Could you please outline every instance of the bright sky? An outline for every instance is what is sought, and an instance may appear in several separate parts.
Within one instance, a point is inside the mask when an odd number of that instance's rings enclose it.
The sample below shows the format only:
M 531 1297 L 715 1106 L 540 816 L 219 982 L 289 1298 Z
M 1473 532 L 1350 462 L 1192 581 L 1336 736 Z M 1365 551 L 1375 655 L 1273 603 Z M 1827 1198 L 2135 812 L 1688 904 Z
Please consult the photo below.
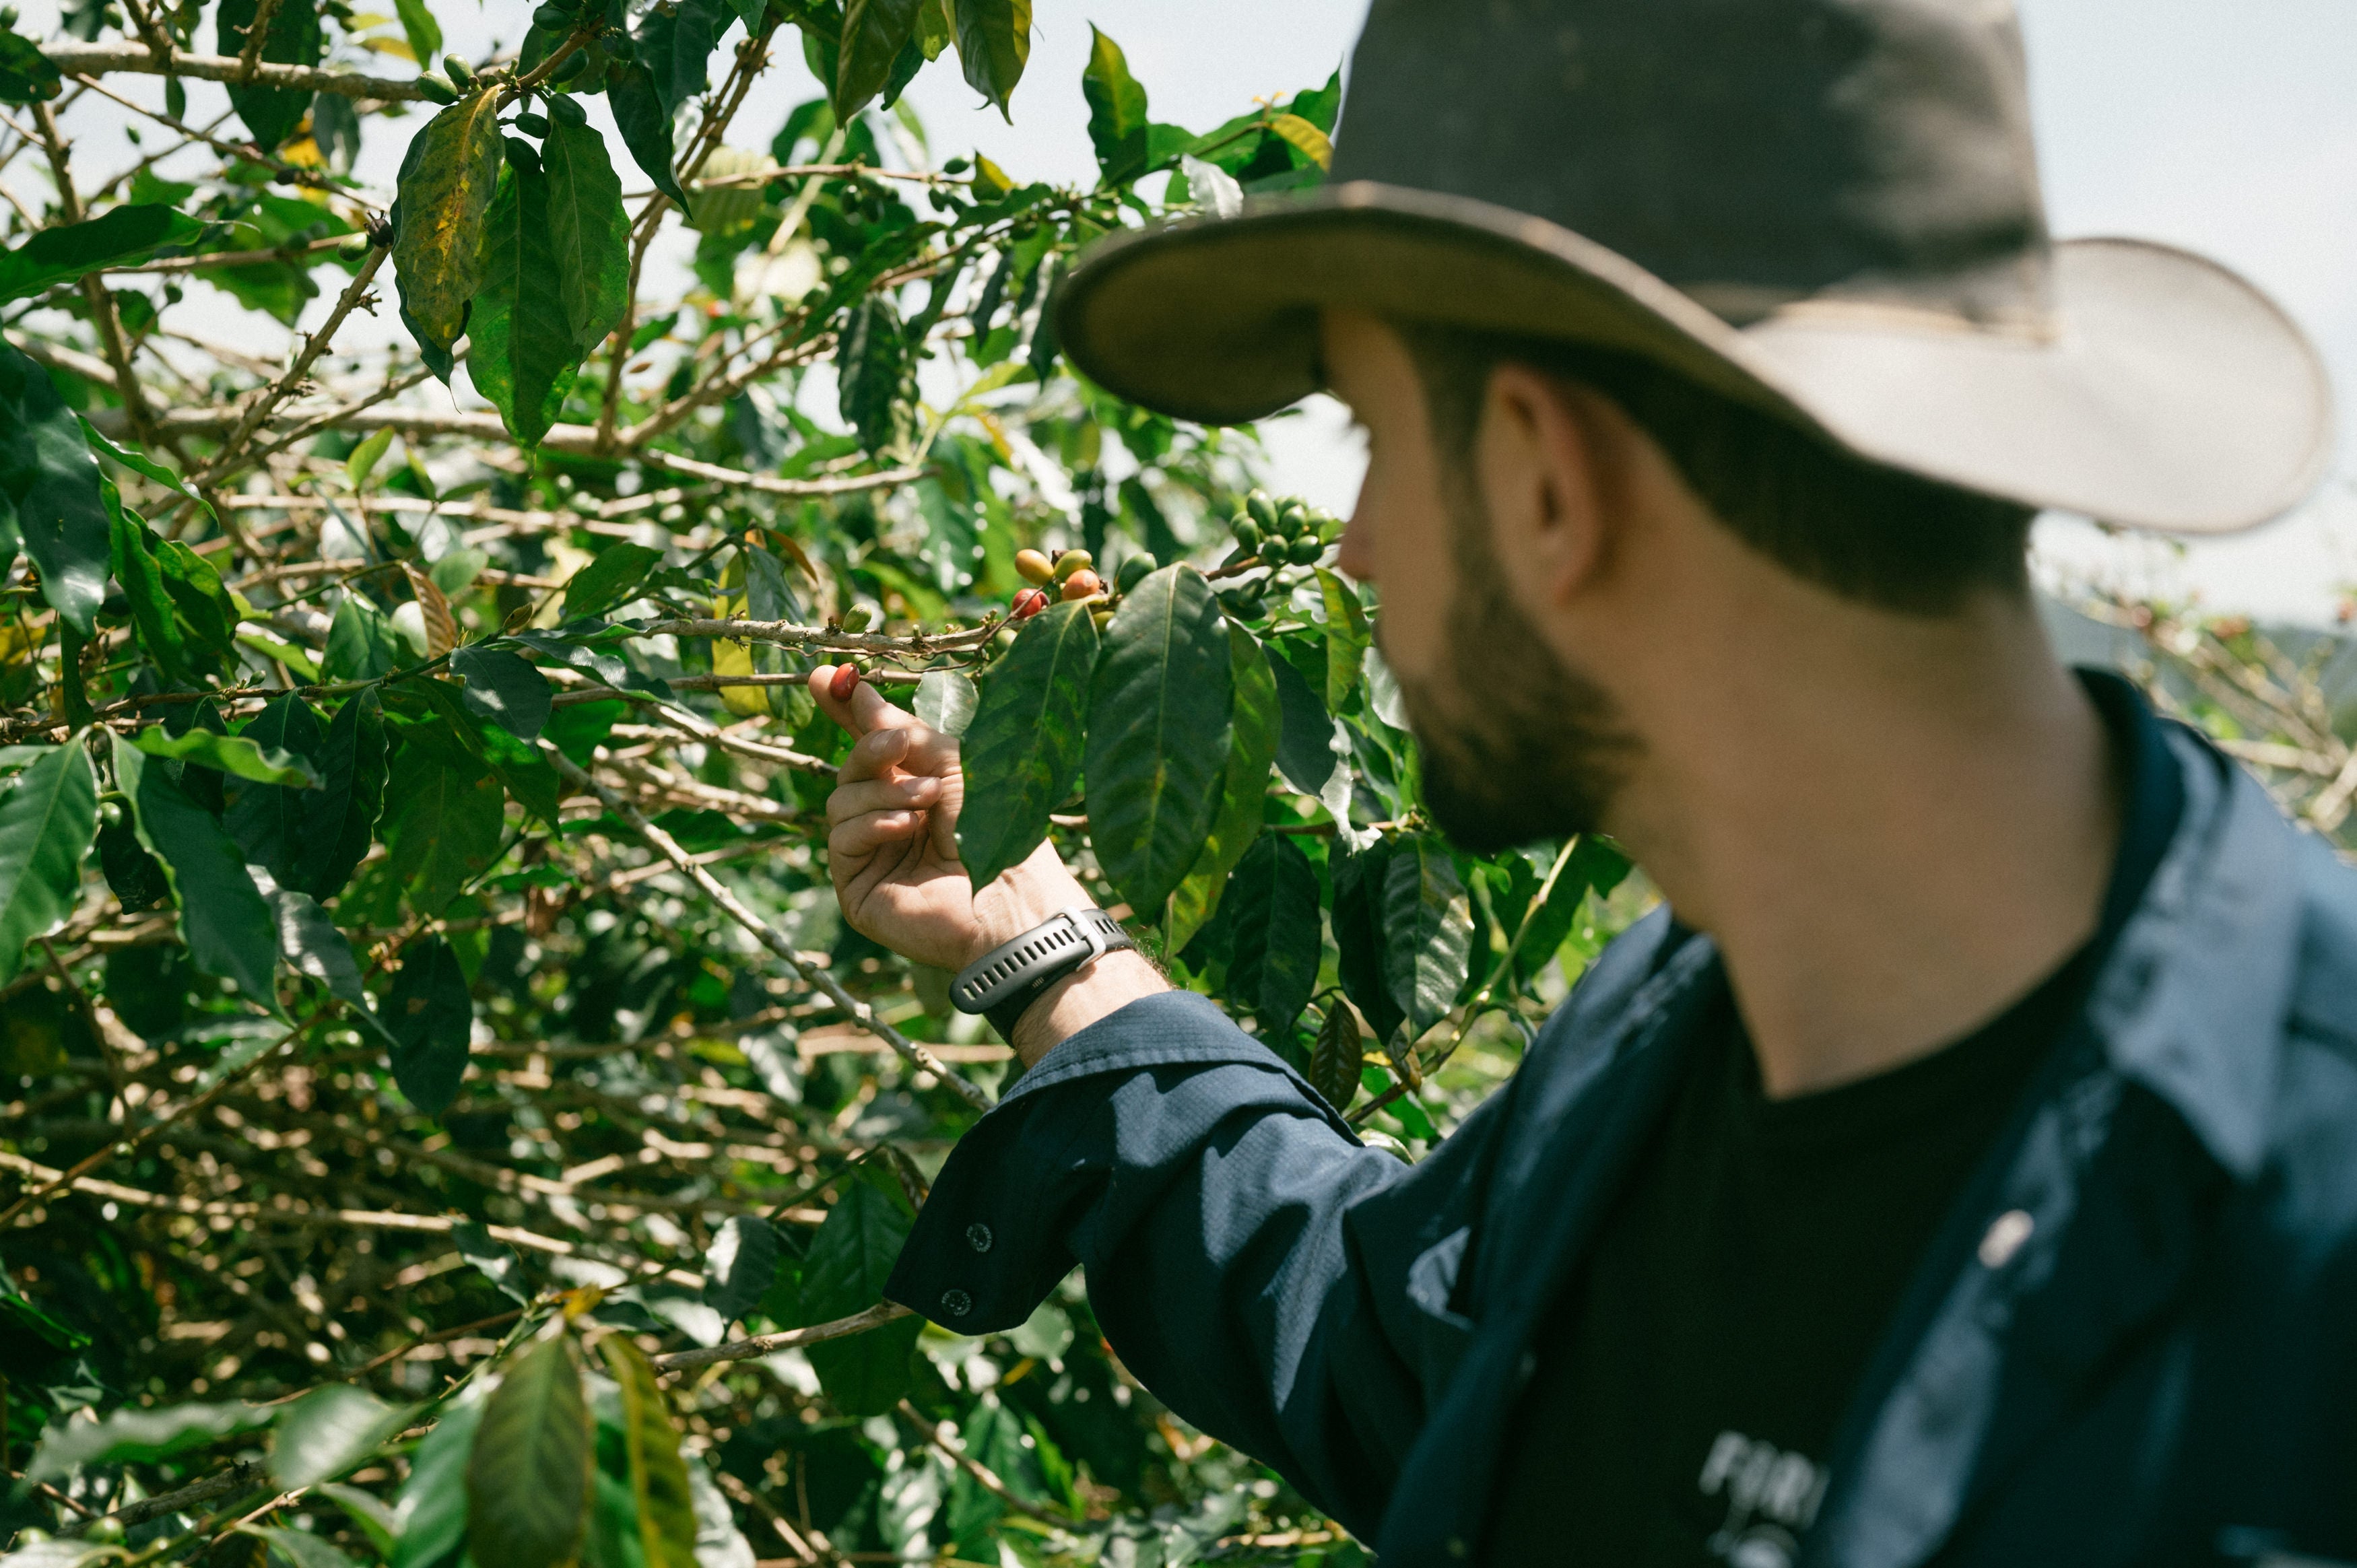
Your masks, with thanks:
M 2345 0 L 2019 0 L 2029 39 L 2033 97 L 2052 224 L 2059 234 L 2126 233 L 2167 240 L 2215 255 L 2266 288 L 2316 335 L 2345 400 L 2357 399 L 2357 6 Z M 1093 21 L 1122 45 L 1157 119 L 1205 129 L 1264 97 L 1319 82 L 1340 64 L 1359 27 L 1366 0 L 1036 0 L 1033 55 L 1008 125 L 977 102 L 948 59 L 921 73 L 909 93 L 940 156 L 978 147 L 1019 179 L 1093 180 L 1080 81 Z M 2050 571 L 2106 577 L 2159 592 L 2196 591 L 2213 607 L 2321 622 L 2357 577 L 2357 463 L 2344 451 L 2335 479 L 2301 514 L 2237 539 L 2178 548 L 2156 541 L 2107 539 L 2083 524 L 2050 519 L 2039 536 Z M 1362 459 L 1333 404 L 1321 401 L 1268 430 L 1278 484 L 1339 511 L 1351 504 Z M 452 45 L 477 53 L 495 36 L 512 43 L 529 9 L 522 0 L 438 0 L 436 8 Z M 749 105 L 734 141 L 762 147 L 802 91 L 787 87 L 777 103 Z M 112 130 L 77 145 L 84 167 L 111 171 L 124 148 Z M 363 177 L 387 179 L 399 156 L 396 138 L 379 136 L 363 161 Z M 29 0 L 20 28 L 37 38 L 55 30 L 56 0 Z M 72 129 L 81 137 L 126 117 L 79 110 Z M 199 110 L 215 87 L 190 84 Z

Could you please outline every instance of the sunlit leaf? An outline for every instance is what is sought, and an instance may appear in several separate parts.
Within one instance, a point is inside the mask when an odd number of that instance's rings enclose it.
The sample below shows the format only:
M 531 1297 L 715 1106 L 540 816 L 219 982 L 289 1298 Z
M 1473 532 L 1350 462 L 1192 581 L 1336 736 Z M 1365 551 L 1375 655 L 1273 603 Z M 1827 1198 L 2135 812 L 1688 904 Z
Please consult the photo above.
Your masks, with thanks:
M 893 71 L 894 62 L 911 40 L 923 0 L 845 0 L 832 104 L 838 122 L 845 123 L 883 91 Z
M 125 1407 L 95 1423 L 58 1422 L 48 1426 L 26 1471 L 27 1480 L 38 1482 L 62 1477 L 93 1465 L 143 1462 L 165 1457 L 232 1434 L 268 1424 L 274 1413 L 270 1408 L 241 1402 L 180 1404 L 153 1409 Z
M 1419 834 L 1396 843 L 1386 865 L 1383 901 L 1384 984 L 1407 1025 L 1409 1041 L 1421 1036 L 1450 1010 L 1469 972 L 1472 928 L 1469 902 L 1446 844 L 1435 836 Z
M 1327 648 L 1325 704 L 1329 712 L 1340 712 L 1345 700 L 1360 682 L 1362 664 L 1372 640 L 1368 622 L 1355 589 L 1331 571 L 1321 568 L 1315 572 L 1325 610 Z
M 662 561 L 662 552 L 643 545 L 623 542 L 607 546 L 566 583 L 562 611 L 567 619 L 597 616 L 626 601 L 651 570 Z
M 978 705 L 960 747 L 967 789 L 958 824 L 960 854 L 975 886 L 983 886 L 1029 854 L 1047 835 L 1049 813 L 1071 792 L 1082 758 L 1091 676 L 1098 657 L 1098 634 L 1083 606 L 1058 603 L 1024 623 L 1012 648 L 983 682 Z
M 1031 27 L 1031 0 L 955 0 L 956 43 L 966 81 L 1011 121 L 1010 99 L 1028 62 Z
M 555 1568 L 572 1559 L 587 1526 L 593 1455 L 589 1415 L 570 1337 L 562 1336 L 540 1341 L 508 1363 L 504 1379 L 486 1402 L 466 1467 L 466 1539 L 475 1562 L 509 1568 Z
M 306 1487 L 336 1477 L 353 1468 L 409 1423 L 411 1408 L 389 1405 L 365 1391 L 347 1385 L 331 1384 L 317 1390 L 282 1409 L 276 1422 L 271 1458 L 272 1472 L 283 1488 Z
M 592 353 L 621 318 L 625 308 L 629 269 L 628 217 L 623 207 L 621 187 L 601 134 L 586 124 L 577 125 L 560 115 L 554 118 L 540 151 L 546 177 L 546 199 L 554 285 L 562 301 L 576 361 Z
M 28 960 L 38 960 L 31 940 L 55 927 L 71 912 L 81 880 L 81 866 L 96 831 L 98 800 L 95 779 L 84 746 L 77 740 L 49 749 L 0 792 L 0 985 L 5 985 Z
M 519 137 L 507 138 L 507 166 L 483 222 L 483 249 L 469 333 L 468 371 L 478 390 L 498 409 L 511 434 L 525 446 L 536 446 L 554 421 L 581 362 L 566 308 L 563 273 L 552 224 L 550 184 L 534 147 Z
M 1232 692 L 1232 654 L 1220 607 L 1202 574 L 1183 564 L 1159 568 L 1126 594 L 1107 628 L 1092 682 L 1085 767 L 1092 839 L 1106 874 L 1135 910 L 1153 919 L 1200 854 L 1220 809 Z
M 706 1255 L 704 1301 L 728 1320 L 742 1319 L 767 1293 L 777 1270 L 779 1249 L 775 1230 L 767 1219 L 755 1216 L 735 1216 L 721 1228 Z
M 1090 107 L 1089 133 L 1105 185 L 1122 184 L 1145 172 L 1147 165 L 1147 93 L 1130 73 L 1125 58 L 1118 44 L 1092 26 L 1090 61 L 1082 75 L 1083 95 Z
M 599 1341 L 599 1350 L 620 1388 L 629 1471 L 645 1568 L 696 1568 L 696 1523 L 687 1467 L 681 1455 L 679 1439 L 655 1373 L 645 1355 L 623 1335 L 612 1334 Z
M 312 763 L 301 754 L 258 743 L 251 735 L 226 736 L 195 726 L 176 736 L 153 727 L 140 731 L 134 743 L 137 750 L 150 757 L 174 761 L 193 762 L 256 783 L 304 789 L 316 789 L 321 780 Z
M 0 302 L 35 295 L 98 269 L 139 261 L 165 246 L 193 246 L 206 232 L 203 224 L 165 206 L 125 203 L 92 219 L 38 230 L 22 242 L 0 254 Z
M 552 712 L 552 690 L 546 677 L 528 661 L 508 650 L 474 645 L 454 651 L 449 668 L 467 683 L 461 698 L 469 711 L 526 742 L 535 739 Z

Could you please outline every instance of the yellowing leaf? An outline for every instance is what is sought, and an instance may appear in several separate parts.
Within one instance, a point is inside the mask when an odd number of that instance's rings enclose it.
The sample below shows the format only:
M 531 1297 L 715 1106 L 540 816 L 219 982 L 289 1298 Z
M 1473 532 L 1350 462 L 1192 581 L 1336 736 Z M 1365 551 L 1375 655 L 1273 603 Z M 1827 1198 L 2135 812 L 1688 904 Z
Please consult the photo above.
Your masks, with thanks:
M 494 92 L 479 91 L 436 113 L 412 141 L 399 177 L 393 218 L 395 235 L 392 256 L 400 288 L 402 317 L 416 338 L 429 368 L 447 382 L 453 362 L 451 350 L 467 328 L 469 306 L 480 281 L 484 218 L 498 185 L 502 160 Z
M 1322 169 L 1330 169 L 1332 158 L 1331 144 L 1328 136 L 1313 124 L 1301 116 L 1288 113 L 1276 115 L 1269 127 L 1275 134 L 1312 159 Z
M 738 640 L 716 639 L 710 644 L 714 675 L 724 677 L 751 675 L 755 671 L 750 644 Z M 741 717 L 766 714 L 771 711 L 769 688 L 759 686 L 721 687 L 721 700 L 729 712 Z M 715 618 L 729 618 L 745 614 L 746 599 L 742 596 L 720 597 L 714 602 Z
M 426 633 L 428 657 L 438 658 L 450 652 L 457 643 L 457 626 L 446 596 L 429 575 L 405 562 L 403 568 L 421 611 Z

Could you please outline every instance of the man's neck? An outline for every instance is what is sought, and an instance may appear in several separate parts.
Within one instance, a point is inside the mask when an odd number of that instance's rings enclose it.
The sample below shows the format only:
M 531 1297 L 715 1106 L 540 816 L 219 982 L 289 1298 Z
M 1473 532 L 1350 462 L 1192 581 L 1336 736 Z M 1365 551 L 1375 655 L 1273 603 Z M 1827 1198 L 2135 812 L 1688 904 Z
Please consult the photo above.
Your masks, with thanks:
M 1884 1071 L 1959 1038 L 2030 990 L 2093 933 L 2119 833 L 2118 787 L 2101 718 L 2078 682 L 2056 662 L 2029 604 L 1991 597 L 1959 616 L 1916 621 L 1835 606 L 1821 616 L 1766 616 L 1731 623 L 1781 639 L 1779 649 L 1697 638 L 1645 706 L 1647 757 L 1623 792 L 1615 827 L 1681 916 L 1717 940 L 1770 1096 L 1801 1094 Z

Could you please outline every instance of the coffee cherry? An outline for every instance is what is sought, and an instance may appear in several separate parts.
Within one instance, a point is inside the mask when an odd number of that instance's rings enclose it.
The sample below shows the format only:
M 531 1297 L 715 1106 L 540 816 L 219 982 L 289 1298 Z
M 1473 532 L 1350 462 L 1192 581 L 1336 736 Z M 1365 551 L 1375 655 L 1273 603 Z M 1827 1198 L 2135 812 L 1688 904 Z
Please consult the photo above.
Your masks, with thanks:
M 1257 553 L 1261 536 L 1260 528 L 1247 517 L 1238 517 L 1232 525 L 1234 535 L 1243 553 L 1246 555 Z
M 371 238 L 365 232 L 347 237 L 339 247 L 338 253 L 343 260 L 354 262 L 364 260 L 372 245 Z
M 1265 533 L 1275 531 L 1278 516 L 1275 504 L 1265 491 L 1254 489 L 1246 498 L 1246 509 L 1252 521 Z
M 444 56 L 444 68 L 449 81 L 461 91 L 471 90 L 476 73 L 470 62 L 461 56 L 453 53 Z
M 1138 584 L 1157 568 L 1157 562 L 1150 553 L 1138 553 L 1125 558 L 1116 575 L 1116 585 L 1120 592 L 1125 594 L 1135 590 Z
M 1090 612 L 1093 627 L 1101 633 L 1106 628 L 1113 616 L 1112 609 L 1100 607 Z
M 1103 591 L 1102 579 L 1091 569 L 1084 567 L 1075 571 L 1063 581 L 1060 596 L 1068 602 L 1085 598 Z
M 430 102 L 444 105 L 454 104 L 459 101 L 459 93 L 450 81 L 437 73 L 425 72 L 416 78 L 414 84 L 421 95 Z
M 1306 534 L 1291 542 L 1288 552 L 1289 560 L 1296 565 L 1313 565 L 1324 553 L 1327 546 L 1313 534 Z
M 549 126 L 545 117 L 537 113 L 527 112 L 518 113 L 513 122 L 515 128 L 528 135 L 537 138 L 544 138 L 548 133 Z
M 587 124 L 586 111 L 576 99 L 566 96 L 557 96 L 547 101 L 552 120 L 577 127 Z M 568 57 L 568 64 L 576 61 L 586 64 L 587 58 L 587 51 L 576 51 L 575 55 Z M 565 78 L 568 73 L 563 67 L 555 74 L 558 81 Z
M 533 20 L 537 27 L 548 31 L 560 31 L 569 29 L 573 20 L 572 8 L 551 3 L 539 5 L 533 12 Z
M 1015 621 L 1022 621 L 1039 612 L 1049 603 L 1047 594 L 1039 588 L 1030 588 L 1018 593 L 1014 599 L 1009 618 Z
M 842 617 L 843 630 L 855 633 L 865 631 L 873 622 L 874 615 L 870 607 L 863 604 L 854 604 Z
M 859 683 L 860 672 L 856 664 L 847 662 L 837 667 L 830 682 L 829 693 L 837 703 L 847 702 Z
M 1017 553 L 1013 562 L 1018 573 L 1026 581 L 1043 586 L 1053 580 L 1053 566 L 1049 560 L 1042 552 L 1033 549 L 1022 549 Z
M 1297 500 L 1289 503 L 1279 511 L 1277 521 L 1277 532 L 1288 540 L 1297 538 L 1308 528 L 1309 522 L 1307 508 Z
M 1077 572 L 1092 566 L 1092 557 L 1087 550 L 1073 549 L 1065 551 L 1057 557 L 1052 566 L 1052 578 L 1060 583 Z

